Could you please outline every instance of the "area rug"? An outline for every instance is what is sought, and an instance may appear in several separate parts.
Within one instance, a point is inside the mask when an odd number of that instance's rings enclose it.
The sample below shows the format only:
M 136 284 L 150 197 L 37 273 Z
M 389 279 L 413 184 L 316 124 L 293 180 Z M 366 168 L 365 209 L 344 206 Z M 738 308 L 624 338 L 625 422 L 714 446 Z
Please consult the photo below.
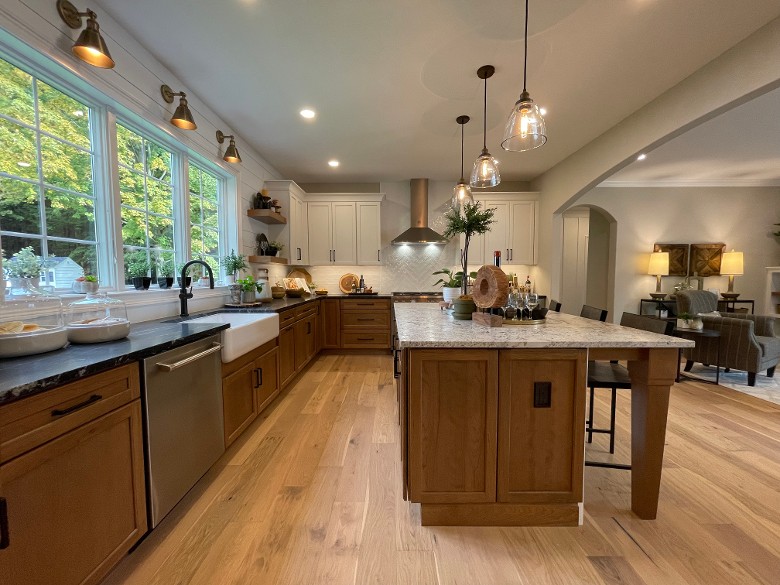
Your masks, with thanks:
M 756 377 L 756 383 L 754 387 L 748 386 L 746 372 L 733 370 L 727 373 L 721 369 L 720 373 L 719 384 L 743 393 L 775 403 L 780 405 L 780 372 L 776 373 L 774 378 L 768 378 L 765 372 L 758 373 Z M 715 381 L 716 373 L 715 368 L 696 363 L 689 372 L 683 372 L 686 376 L 711 382 Z

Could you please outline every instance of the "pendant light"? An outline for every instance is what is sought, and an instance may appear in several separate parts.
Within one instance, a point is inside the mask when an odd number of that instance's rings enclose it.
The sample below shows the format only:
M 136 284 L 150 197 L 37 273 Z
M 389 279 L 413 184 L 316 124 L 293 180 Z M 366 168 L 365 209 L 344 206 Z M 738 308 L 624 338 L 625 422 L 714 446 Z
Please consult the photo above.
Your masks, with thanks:
M 230 163 L 240 163 L 241 159 L 235 144 L 234 135 L 225 135 L 221 130 L 217 130 L 216 137 L 219 144 L 224 143 L 225 139 L 230 139 L 229 144 L 224 153 L 223 160 Z
M 479 78 L 484 80 L 483 130 L 483 148 L 481 154 L 476 160 L 473 167 L 470 179 L 470 184 L 472 188 L 484 188 L 493 187 L 499 184 L 501 179 L 496 160 L 490 154 L 486 146 L 486 115 L 487 93 L 487 79 L 494 74 L 495 68 L 491 65 L 486 65 L 481 67 L 476 71 Z
M 535 149 L 545 144 L 547 140 L 546 124 L 539 108 L 530 97 L 526 88 L 528 45 L 528 26 L 529 0 L 526 0 L 525 5 L 524 65 L 522 93 L 513 108 L 506 125 L 501 145 L 504 150 L 520 152 Z
M 67 0 L 57 0 L 56 8 L 63 21 L 72 29 L 77 29 L 81 26 L 83 16 L 87 18 L 86 25 L 71 50 L 75 56 L 87 63 L 96 67 L 109 69 L 114 67 L 115 63 L 111 57 L 107 46 L 99 30 L 96 13 L 89 9 L 85 12 L 79 12 L 72 3 Z
M 165 102 L 171 104 L 176 96 L 180 97 L 180 102 L 170 120 L 171 124 L 185 130 L 196 130 L 197 126 L 188 105 L 186 98 L 186 93 L 182 92 L 173 92 L 171 88 L 166 85 L 161 85 L 161 93 Z
M 465 182 L 464 175 L 464 125 L 470 121 L 470 117 L 466 115 L 461 115 L 456 118 L 457 123 L 461 126 L 461 171 L 460 178 L 453 190 L 452 206 L 458 210 L 464 203 L 473 203 L 474 199 L 469 184 Z

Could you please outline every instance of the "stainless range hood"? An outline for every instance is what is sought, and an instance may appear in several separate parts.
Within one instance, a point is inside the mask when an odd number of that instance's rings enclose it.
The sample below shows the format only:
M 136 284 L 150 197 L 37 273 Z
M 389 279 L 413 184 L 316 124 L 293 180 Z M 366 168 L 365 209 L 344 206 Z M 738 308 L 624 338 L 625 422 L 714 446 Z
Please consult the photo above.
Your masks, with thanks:
M 430 244 L 445 244 L 449 241 L 428 226 L 428 179 L 424 178 L 411 179 L 410 184 L 411 203 L 410 212 L 412 226 L 390 242 L 394 245 L 413 244 L 411 245 Z

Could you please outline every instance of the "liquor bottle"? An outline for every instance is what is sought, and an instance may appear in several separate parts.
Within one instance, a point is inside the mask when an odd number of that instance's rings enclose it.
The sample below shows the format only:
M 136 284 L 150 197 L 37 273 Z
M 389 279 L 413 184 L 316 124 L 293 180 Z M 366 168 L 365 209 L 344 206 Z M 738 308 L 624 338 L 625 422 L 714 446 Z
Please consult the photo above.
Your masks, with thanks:
M 358 292 L 362 293 L 363 292 L 365 291 L 365 283 L 363 275 L 361 273 L 358 288 Z
M 495 252 L 494 250 L 494 264 L 497 268 L 501 266 L 501 252 L 500 250 L 496 250 Z

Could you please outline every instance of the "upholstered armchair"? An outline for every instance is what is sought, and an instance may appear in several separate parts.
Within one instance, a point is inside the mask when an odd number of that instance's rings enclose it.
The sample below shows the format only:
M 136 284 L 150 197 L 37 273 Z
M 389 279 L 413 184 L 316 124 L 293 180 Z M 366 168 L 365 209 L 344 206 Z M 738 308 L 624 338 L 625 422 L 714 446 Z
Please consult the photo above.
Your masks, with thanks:
M 720 345 L 720 367 L 746 371 L 748 375 L 748 385 L 754 387 L 757 373 L 766 370 L 768 377 L 773 377 L 776 365 L 780 362 L 780 339 L 775 332 L 775 318 L 770 316 L 759 316 L 742 313 L 728 313 L 724 316 L 706 315 L 717 310 L 717 296 L 707 291 L 695 290 L 685 290 L 677 293 L 677 314 L 685 312 L 695 315 L 701 314 L 705 329 L 720 331 L 720 338 L 702 338 L 696 341 L 696 348 L 682 350 L 686 361 L 685 371 L 689 371 L 694 363 L 716 364 L 718 356 L 718 341 Z

